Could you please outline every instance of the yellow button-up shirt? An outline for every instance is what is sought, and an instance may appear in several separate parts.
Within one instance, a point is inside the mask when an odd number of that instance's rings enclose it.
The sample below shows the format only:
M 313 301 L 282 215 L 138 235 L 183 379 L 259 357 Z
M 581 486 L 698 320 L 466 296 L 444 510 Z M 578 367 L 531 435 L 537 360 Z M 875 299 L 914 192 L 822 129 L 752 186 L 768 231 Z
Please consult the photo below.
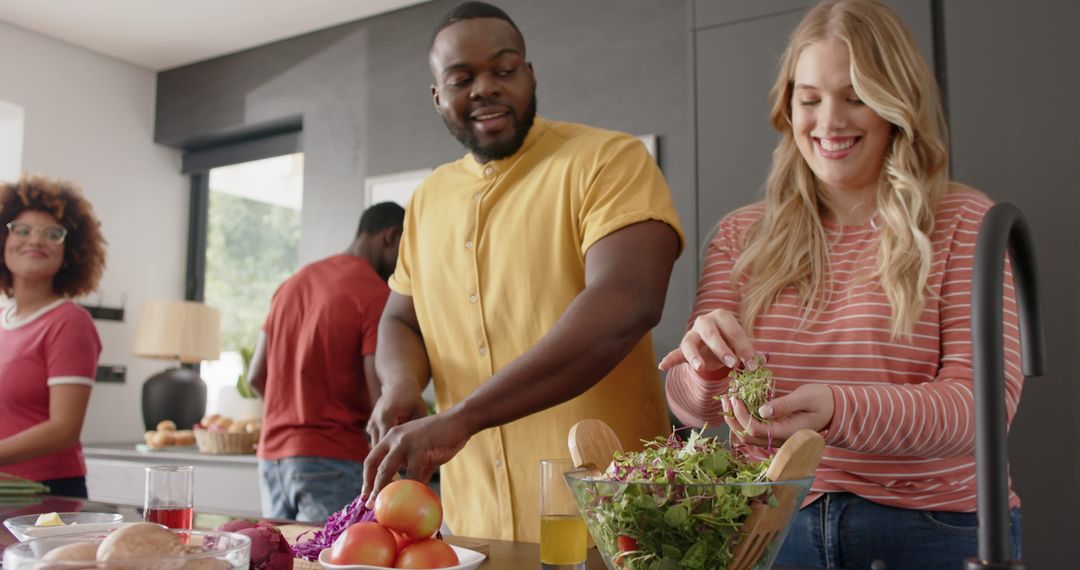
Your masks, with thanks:
M 622 227 L 649 219 L 670 224 L 684 241 L 668 187 L 656 164 L 640 142 L 630 135 L 573 124 L 547 121 L 538 117 L 519 152 L 506 159 L 479 164 L 470 156 L 438 168 L 416 191 L 407 209 L 397 268 L 389 283 L 394 292 L 412 297 L 431 367 L 438 409 L 443 410 L 466 398 L 496 372 L 530 349 L 549 331 L 585 285 L 585 254 L 592 244 Z M 454 534 L 508 540 L 539 541 L 539 461 L 548 458 L 568 458 L 567 437 L 571 425 L 584 418 L 598 418 L 611 425 L 627 448 L 640 448 L 640 441 L 668 432 L 666 405 L 649 334 L 602 381 L 577 398 L 549 409 L 475 435 L 454 459 L 441 468 L 441 486 L 445 518 Z

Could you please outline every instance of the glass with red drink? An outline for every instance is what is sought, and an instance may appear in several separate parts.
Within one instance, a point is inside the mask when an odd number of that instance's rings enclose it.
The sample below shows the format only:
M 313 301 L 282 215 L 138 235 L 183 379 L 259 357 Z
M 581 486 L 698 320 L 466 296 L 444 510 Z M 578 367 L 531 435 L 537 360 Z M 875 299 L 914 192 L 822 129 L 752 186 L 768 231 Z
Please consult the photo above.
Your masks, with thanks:
M 161 524 L 174 529 L 191 529 L 193 521 L 193 502 L 194 470 L 192 466 L 146 466 L 144 513 L 144 521 Z

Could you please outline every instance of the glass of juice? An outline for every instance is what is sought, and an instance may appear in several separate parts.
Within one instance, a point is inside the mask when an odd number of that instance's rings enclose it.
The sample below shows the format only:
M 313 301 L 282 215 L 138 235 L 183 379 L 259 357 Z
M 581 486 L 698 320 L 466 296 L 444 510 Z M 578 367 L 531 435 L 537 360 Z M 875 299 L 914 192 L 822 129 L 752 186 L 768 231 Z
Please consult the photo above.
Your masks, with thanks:
M 151 466 L 145 468 L 144 521 L 161 524 L 173 529 L 191 529 L 193 521 L 193 502 L 194 470 L 192 466 Z
M 541 517 L 540 548 L 541 567 L 545 570 L 584 570 L 587 553 L 587 531 L 570 490 L 564 478 L 564 473 L 576 470 L 570 459 L 550 459 L 540 461 L 540 513 Z

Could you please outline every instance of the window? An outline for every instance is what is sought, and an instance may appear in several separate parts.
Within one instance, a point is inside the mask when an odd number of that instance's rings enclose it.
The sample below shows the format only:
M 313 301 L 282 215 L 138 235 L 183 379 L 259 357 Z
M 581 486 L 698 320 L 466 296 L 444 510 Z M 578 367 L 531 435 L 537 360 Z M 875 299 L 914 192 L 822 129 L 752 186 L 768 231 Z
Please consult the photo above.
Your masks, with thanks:
M 202 285 L 203 300 L 220 311 L 222 350 L 220 360 L 203 362 L 201 374 L 208 387 L 207 411 L 235 415 L 258 413 L 257 400 L 243 402 L 235 388 L 244 367 L 243 350 L 250 356 L 267 314 L 271 297 L 278 286 L 299 268 L 298 252 L 303 191 L 303 153 L 296 153 L 208 169 L 207 174 L 205 260 Z

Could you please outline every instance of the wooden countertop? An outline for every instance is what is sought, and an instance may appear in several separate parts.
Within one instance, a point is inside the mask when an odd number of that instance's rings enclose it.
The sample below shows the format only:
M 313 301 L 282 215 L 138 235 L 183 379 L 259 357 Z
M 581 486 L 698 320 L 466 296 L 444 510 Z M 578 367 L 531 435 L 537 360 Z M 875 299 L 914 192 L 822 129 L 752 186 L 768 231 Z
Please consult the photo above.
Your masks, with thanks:
M 89 501 L 64 497 L 42 496 L 0 497 L 0 521 L 14 516 L 52 512 L 92 511 L 122 513 L 127 521 L 137 521 L 142 519 L 141 507 L 121 504 Z M 447 536 L 446 542 L 462 547 L 483 552 L 487 557 L 479 568 L 483 570 L 539 570 L 539 544 Z M 196 512 L 194 527 L 202 529 L 212 529 L 226 521 L 243 517 L 226 514 L 206 512 Z M 317 528 L 312 525 L 290 521 L 280 521 L 283 534 L 292 541 L 301 532 Z M 595 548 L 590 548 L 585 570 L 607 570 L 603 560 Z M 4 547 L 18 541 L 4 528 L 0 525 L 0 558 Z M 800 570 L 793 567 L 786 570 Z
M 485 553 L 487 557 L 479 568 L 483 570 L 531 570 L 540 568 L 539 544 L 491 540 L 481 540 L 455 536 L 444 537 L 448 543 Z M 123 514 L 126 520 L 142 520 L 141 508 L 136 506 L 82 500 L 62 497 L 42 496 L 30 496 L 19 502 L 0 502 L 0 520 L 20 515 L 53 512 L 91 511 L 98 512 L 115 512 Z M 239 517 L 216 513 L 196 512 L 194 527 L 199 528 L 213 528 L 225 521 Z M 310 525 L 283 521 L 281 527 L 284 535 L 291 540 L 304 531 L 316 528 Z M 596 548 L 590 550 L 586 570 L 607 570 Z M 18 541 L 4 528 L 0 526 L 0 555 L 3 548 Z

